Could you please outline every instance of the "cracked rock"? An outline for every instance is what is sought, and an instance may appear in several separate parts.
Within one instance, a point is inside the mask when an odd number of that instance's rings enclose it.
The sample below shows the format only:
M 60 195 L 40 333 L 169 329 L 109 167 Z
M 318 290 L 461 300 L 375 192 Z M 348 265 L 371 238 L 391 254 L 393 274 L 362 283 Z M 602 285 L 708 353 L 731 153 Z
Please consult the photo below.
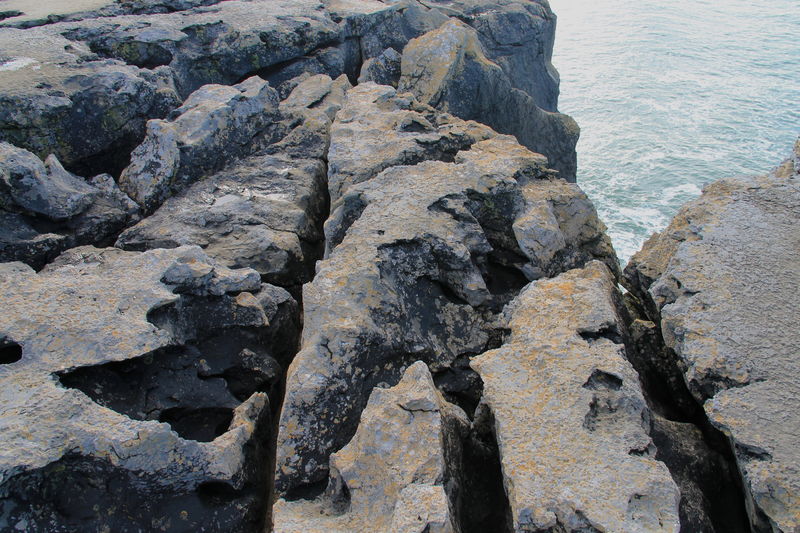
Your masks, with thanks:
M 262 486 L 266 478 L 263 444 L 270 430 L 269 393 L 278 376 L 271 355 L 281 356 L 296 305 L 285 291 L 262 284 L 254 271 L 231 271 L 214 263 L 197 248 L 187 247 L 141 253 L 83 247 L 68 251 L 38 274 L 21 263 L 0 263 L 0 292 L 5 296 L 0 328 L 4 352 L 18 347 L 20 358 L 0 363 L 0 441 L 5 452 L 0 459 L 0 527 L 32 530 L 179 530 L 208 528 L 218 530 L 260 531 L 265 504 Z
M 477 130 L 491 137 L 451 156 L 453 161 L 425 161 L 405 166 L 393 160 L 395 152 L 386 149 L 388 162 L 362 146 L 363 139 L 386 137 L 381 132 L 407 120 L 416 123 L 428 119 L 411 109 L 418 105 L 404 97 L 394 97 L 393 89 L 368 83 L 351 90 L 334 126 L 329 157 L 331 177 L 346 170 L 372 169 L 372 173 L 330 181 L 331 193 L 344 192 L 325 228 L 329 241 L 328 259 L 318 264 L 316 278 L 304 287 L 305 328 L 302 348 L 289 370 L 279 433 L 276 482 L 280 494 L 325 478 L 329 455 L 344 445 L 354 432 L 369 391 L 379 383 L 396 381 L 409 363 L 423 359 L 435 373 L 449 368 L 461 355 L 481 353 L 500 335 L 496 312 L 533 276 L 579 266 L 595 257 L 614 264 L 613 252 L 594 215 L 579 225 L 580 230 L 564 235 L 564 261 L 554 263 L 523 243 L 538 226 L 539 199 L 547 198 L 554 186 L 542 156 L 527 151 L 509 137 L 497 135 L 476 125 Z M 409 147 L 442 139 L 441 133 L 413 132 L 399 138 Z M 363 99 L 376 110 L 380 105 L 391 112 L 359 116 L 358 128 L 352 122 L 357 110 L 348 106 Z M 442 117 L 456 131 L 471 126 L 451 117 Z M 584 240 L 606 243 L 600 248 L 584 247 Z M 375 131 L 368 137 L 361 131 Z
M 577 123 L 569 116 L 543 110 L 537 106 L 533 97 L 522 90 L 514 88 L 505 70 L 487 58 L 476 30 L 454 18 L 431 32 L 409 42 L 403 52 L 399 91 L 410 91 L 422 102 L 467 120 L 476 120 L 491 127 L 499 132 L 514 135 L 522 145 L 547 157 L 551 168 L 559 171 L 561 178 L 575 182 L 577 159 L 575 148 L 579 134 Z
M 469 427 L 469 421 L 461 409 L 446 402 L 436 388 L 425 362 L 416 362 L 408 367 L 399 383 L 390 389 L 374 388 L 362 414 L 358 429 L 350 442 L 330 458 L 330 477 L 326 494 L 313 501 L 293 501 L 279 500 L 273 509 L 274 533 L 299 531 L 314 532 L 338 532 L 363 531 L 417 533 L 427 532 L 452 533 L 460 530 L 451 509 L 460 489 L 453 467 L 460 463 L 461 440 Z
M 505 485 L 516 531 L 627 531 L 632 532 L 679 531 L 679 492 L 665 465 L 654 458 L 655 449 L 648 433 L 650 416 L 635 371 L 626 358 L 624 345 L 617 343 L 623 327 L 617 308 L 618 295 L 613 276 L 604 264 L 592 261 L 583 270 L 572 270 L 557 277 L 532 283 L 508 306 L 510 337 L 503 347 L 481 354 L 470 363 L 484 382 L 483 401 L 493 414 Z
M 768 176 L 720 180 L 706 187 L 701 197 L 683 206 L 666 230 L 650 238 L 625 269 L 625 285 L 641 300 L 654 323 L 660 323 L 664 340 L 696 401 L 701 403 L 710 422 L 730 439 L 744 483 L 750 519 L 754 530 L 792 531 L 800 527 L 800 455 L 796 443 L 800 435 L 800 392 L 796 386 L 800 369 L 796 320 L 800 312 L 795 294 L 800 278 L 797 254 L 800 244 L 797 229 L 800 206 L 800 175 L 798 168 L 800 145 L 798 141 L 793 157 Z

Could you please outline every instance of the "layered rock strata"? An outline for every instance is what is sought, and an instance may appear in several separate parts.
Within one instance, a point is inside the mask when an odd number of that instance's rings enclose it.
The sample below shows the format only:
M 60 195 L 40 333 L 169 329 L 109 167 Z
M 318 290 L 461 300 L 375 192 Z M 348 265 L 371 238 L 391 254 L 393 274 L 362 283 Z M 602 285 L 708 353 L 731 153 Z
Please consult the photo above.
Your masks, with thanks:
M 797 446 L 800 404 L 796 377 L 800 374 L 796 320 L 800 313 L 795 295 L 800 276 L 796 253 L 800 246 L 797 229 L 800 206 L 800 142 L 792 158 L 768 176 L 722 180 L 707 186 L 700 198 L 684 206 L 666 230 L 650 238 L 625 269 L 625 285 L 637 296 L 649 318 L 659 325 L 671 366 L 682 376 L 694 401 L 701 405 L 710 423 L 727 437 L 743 481 L 753 531 L 792 531 L 800 527 L 800 458 Z

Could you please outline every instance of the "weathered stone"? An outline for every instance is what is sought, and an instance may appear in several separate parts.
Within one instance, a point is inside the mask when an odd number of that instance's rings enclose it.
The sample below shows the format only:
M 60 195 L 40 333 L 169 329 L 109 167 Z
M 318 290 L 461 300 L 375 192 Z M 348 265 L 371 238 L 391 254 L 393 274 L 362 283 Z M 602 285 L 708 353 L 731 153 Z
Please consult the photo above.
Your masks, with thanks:
M 680 527 L 678 512 L 679 493 L 665 465 L 654 458 L 655 449 L 649 435 L 649 413 L 634 369 L 627 360 L 621 338 L 624 326 L 617 310 L 619 296 L 614 278 L 605 265 L 594 261 L 581 270 L 570 271 L 550 280 L 540 280 L 527 287 L 507 309 L 511 333 L 506 345 L 478 356 L 470 363 L 484 381 L 484 401 L 494 415 L 505 485 L 514 519 L 514 531 L 678 531 Z
M 276 131 L 278 100 L 277 93 L 263 80 L 255 77 L 235 86 L 207 85 L 192 94 L 175 113 L 172 121 L 154 120 L 149 122 L 146 137 L 142 144 L 133 151 L 131 164 L 123 171 L 119 181 L 121 189 L 148 211 L 154 210 L 170 195 L 183 189 L 201 177 L 219 169 L 237 158 L 255 152 L 281 136 Z
M 476 143 L 468 150 L 445 157 L 448 161 L 424 161 L 412 166 L 392 166 L 407 161 L 402 154 L 403 147 L 440 142 L 443 136 L 428 126 L 420 132 L 413 128 L 394 146 L 402 155 L 385 147 L 386 159 L 366 148 L 373 138 L 383 142 L 399 124 L 424 124 L 425 116 L 398 107 L 414 108 L 414 101 L 394 96 L 393 89 L 368 83 L 351 90 L 334 126 L 329 157 L 331 198 L 343 191 L 326 226 L 329 253 L 326 261 L 319 263 L 314 281 L 304 287 L 305 331 L 303 347 L 290 368 L 278 442 L 277 482 L 280 493 L 325 478 L 329 454 L 341 447 L 355 431 L 357 417 L 366 402 L 366 393 L 378 383 L 394 381 L 411 361 L 424 360 L 435 374 L 449 369 L 460 356 L 484 352 L 500 335 L 496 313 L 533 275 L 560 270 L 553 257 L 565 258 L 560 265 L 564 270 L 598 257 L 613 265 L 615 261 L 610 245 L 584 249 L 585 242 L 603 242 L 596 217 L 580 221 L 581 230 L 565 232 L 564 249 L 550 258 L 520 244 L 537 232 L 542 201 L 555 190 L 557 196 L 565 192 L 552 184 L 542 156 L 527 151 L 509 137 L 497 135 L 476 125 L 478 131 L 492 138 Z M 364 100 L 376 110 L 382 106 L 387 112 L 368 112 L 357 126 L 352 123 L 357 108 L 351 103 Z M 455 132 L 471 126 L 450 117 L 441 117 Z M 437 152 L 423 147 L 420 160 Z
M 84 211 L 93 203 L 98 191 L 81 179 L 65 170 L 54 156 L 50 156 L 43 162 L 32 153 L 4 142 L 0 142 L 0 207 L 7 209 L 20 208 L 28 212 L 43 215 L 51 220 L 58 221 L 70 218 Z
M 800 283 L 800 267 L 797 261 L 800 196 L 798 165 L 800 142 L 793 157 L 769 176 L 720 180 L 706 187 L 702 196 L 684 206 L 666 230 L 650 238 L 625 269 L 625 285 L 642 300 L 652 320 L 660 324 L 664 340 L 695 399 L 702 404 L 711 423 L 730 438 L 744 482 L 749 513 L 754 530 L 792 531 L 800 526 L 800 457 L 797 446 L 800 408 L 797 322 L 800 311 L 795 289 Z
M 114 152 L 128 150 L 140 139 L 147 118 L 162 116 L 179 102 L 168 71 L 161 70 L 149 71 L 126 65 L 118 61 L 100 59 L 81 43 L 71 41 L 53 31 L 0 28 L 1 69 L 0 84 L 0 139 L 31 151 L 43 159 L 52 153 L 69 168 L 83 165 L 80 172 L 117 171 L 121 168 Z
M 460 530 L 449 508 L 460 490 L 454 468 L 461 463 L 461 440 L 471 424 L 462 410 L 444 400 L 434 385 L 431 375 L 425 363 L 419 361 L 409 366 L 398 384 L 390 389 L 374 388 L 362 415 L 357 432 L 348 444 L 330 458 L 331 476 L 326 494 L 314 501 L 278 501 L 273 509 L 274 532 L 337 532 L 364 531 L 385 532 L 428 532 L 451 533 Z
M 568 116 L 540 109 L 531 95 L 513 86 L 506 71 L 486 57 L 476 30 L 458 20 L 450 20 L 437 29 L 410 42 L 403 51 L 402 74 L 399 84 L 399 91 L 410 91 L 422 102 L 467 120 L 475 120 L 488 125 L 501 133 L 512 134 L 526 147 L 547 157 L 551 167 L 559 171 L 562 178 L 575 182 L 577 159 L 575 148 L 579 134 L 579 128 L 573 119 Z
M 268 282 L 286 286 L 296 286 L 310 280 L 314 272 L 314 263 L 322 254 L 322 222 L 327 208 L 326 171 L 325 159 L 329 140 L 330 121 L 338 110 L 349 82 L 343 77 L 335 81 L 322 75 L 303 80 L 280 106 L 280 112 L 275 115 L 290 133 L 257 155 L 251 155 L 196 183 L 165 202 L 154 214 L 122 233 L 117 242 L 118 247 L 135 250 L 195 244 L 201 246 L 206 253 L 227 266 L 255 268 Z
M 217 265 L 195 247 L 139 253 L 86 247 L 67 252 L 38 274 L 19 263 L 0 263 L 0 286 L 4 309 L 0 319 L 2 353 L 18 350 L 16 362 L 3 357 L 0 367 L 0 439 L 4 452 L 0 458 L 0 525 L 1 529 L 50 530 L 150 530 L 181 531 L 191 529 L 261 531 L 265 504 L 263 486 L 266 475 L 263 444 L 269 432 L 269 402 L 266 393 L 279 377 L 272 355 L 283 358 L 291 334 L 286 315 L 296 316 L 296 305 L 285 291 L 261 284 L 256 272 L 233 272 Z M 194 264 L 193 274 L 181 269 Z
M 374 82 L 380 85 L 388 85 L 396 88 L 400 79 L 401 73 L 401 55 L 394 49 L 388 48 L 378 56 L 373 58 L 368 59 L 363 63 L 358 80 L 359 83 L 370 81 Z
M 52 154 L 44 163 L 31 152 L 0 142 L 0 227 L 0 261 L 22 261 L 36 268 L 40 268 L 66 248 L 86 244 L 106 245 L 123 228 L 138 218 L 138 206 L 119 189 L 111 176 L 104 174 L 85 180 L 66 171 Z
M 154 214 L 122 233 L 117 242 L 118 248 L 140 250 L 162 247 L 170 248 L 187 244 L 200 245 L 208 255 L 229 267 L 254 267 L 268 282 L 283 285 L 294 285 L 311 280 L 315 260 L 321 253 L 322 242 L 321 221 L 325 205 L 325 167 L 320 160 L 261 155 L 250 157 L 232 167 L 194 185 L 164 203 Z

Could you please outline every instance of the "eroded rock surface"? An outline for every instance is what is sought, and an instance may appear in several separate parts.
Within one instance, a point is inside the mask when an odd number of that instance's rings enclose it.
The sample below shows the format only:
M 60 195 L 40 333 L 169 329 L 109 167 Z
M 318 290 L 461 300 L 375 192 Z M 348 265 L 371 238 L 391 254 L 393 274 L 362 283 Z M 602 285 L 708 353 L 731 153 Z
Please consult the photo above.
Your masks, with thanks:
M 499 341 L 502 327 L 496 314 L 528 280 L 582 265 L 595 257 L 615 265 L 613 252 L 592 209 L 584 220 L 558 216 L 559 207 L 585 198 L 576 186 L 552 178 L 542 157 L 519 146 L 511 137 L 497 135 L 475 124 L 474 129 L 488 138 L 449 156 L 425 147 L 446 140 L 425 116 L 437 113 L 403 96 L 396 96 L 393 89 L 368 83 L 351 90 L 333 128 L 329 155 L 331 196 L 334 210 L 326 226 L 328 257 L 318 265 L 316 279 L 304 287 L 305 322 L 303 347 L 290 368 L 279 433 L 276 483 L 281 494 L 326 479 L 329 455 L 343 446 L 354 432 L 371 388 L 383 382 L 396 382 L 408 363 L 423 359 L 435 374 L 447 370 L 461 357 L 481 353 Z M 473 126 L 443 115 L 437 121 L 462 131 Z M 413 165 L 405 165 L 403 145 L 413 150 L 422 144 Z M 394 136 L 397 150 L 367 148 Z
M 122 228 L 138 219 L 138 206 L 120 190 L 112 177 L 107 174 L 99 175 L 87 180 L 66 171 L 55 156 L 51 155 L 43 162 L 33 153 L 0 141 L 0 261 L 21 261 L 39 269 L 66 248 L 87 244 L 106 245 Z
M 508 306 L 510 337 L 505 345 L 476 357 L 471 364 L 484 382 L 483 402 L 493 412 L 506 489 L 514 521 L 514 531 L 679 531 L 678 490 L 665 465 L 654 458 L 655 448 L 649 435 L 650 415 L 636 373 L 626 358 L 622 337 L 624 326 L 617 309 L 619 300 L 615 279 L 605 265 L 594 261 L 581 270 L 573 270 L 552 279 L 533 282 Z
M 432 377 L 425 363 L 418 362 L 409 366 L 398 384 L 390 389 L 375 388 L 362 414 L 357 432 L 346 446 L 330 457 L 330 477 L 325 494 L 316 500 L 278 501 L 274 509 L 274 532 L 344 532 L 356 531 L 393 532 L 428 532 L 451 533 L 460 530 L 452 514 L 461 489 L 455 467 L 461 463 L 461 442 L 471 423 L 461 409 L 445 401 L 434 385 Z
M 796 322 L 800 312 L 796 292 L 800 277 L 797 252 L 800 248 L 797 227 L 800 210 L 799 168 L 800 142 L 792 158 L 768 176 L 722 180 L 707 186 L 700 198 L 684 206 L 666 230 L 653 236 L 625 269 L 625 283 L 640 300 L 653 321 L 661 325 L 664 341 L 695 400 L 703 406 L 709 421 L 730 439 L 748 497 L 748 509 L 754 530 L 792 531 L 800 527 L 800 457 L 797 445 L 800 407 L 797 377 L 800 373 Z
M 513 86 L 509 73 L 487 58 L 477 31 L 459 20 L 453 19 L 431 32 L 411 41 L 403 51 L 399 90 L 411 92 L 422 102 L 462 118 L 475 120 L 488 125 L 499 132 L 514 135 L 524 146 L 547 157 L 551 168 L 558 170 L 562 178 L 575 182 L 577 160 L 575 149 L 579 134 L 579 128 L 573 119 L 568 116 L 544 110 L 538 107 L 533 96 Z
M 213 262 L 195 246 L 142 253 L 84 247 L 67 252 L 38 274 L 22 263 L 0 263 L 0 293 L 4 294 L 0 330 L 3 354 L 17 353 L 16 361 L 3 356 L 0 375 L 3 410 L 0 435 L 4 452 L 0 457 L 0 527 L 5 530 L 54 531 L 79 530 L 147 530 L 184 531 L 188 529 L 259 531 L 265 509 L 265 445 L 271 417 L 268 394 L 279 377 L 275 358 L 284 360 L 297 333 L 296 304 L 284 290 L 262 284 L 255 270 L 230 270 Z

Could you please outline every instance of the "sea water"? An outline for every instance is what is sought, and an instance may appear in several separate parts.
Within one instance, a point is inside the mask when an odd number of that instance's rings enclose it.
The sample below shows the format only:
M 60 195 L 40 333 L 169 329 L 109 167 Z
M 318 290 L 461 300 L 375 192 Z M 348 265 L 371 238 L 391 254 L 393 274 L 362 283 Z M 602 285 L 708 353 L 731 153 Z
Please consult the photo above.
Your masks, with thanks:
M 662 230 L 683 203 L 699 195 L 704 184 L 724 177 L 766 173 L 788 155 L 800 131 L 800 0 L 550 0 L 558 19 L 554 64 L 562 76 L 559 110 L 573 116 L 582 128 L 578 149 L 578 182 L 594 202 L 622 261 L 626 261 L 652 232 Z

